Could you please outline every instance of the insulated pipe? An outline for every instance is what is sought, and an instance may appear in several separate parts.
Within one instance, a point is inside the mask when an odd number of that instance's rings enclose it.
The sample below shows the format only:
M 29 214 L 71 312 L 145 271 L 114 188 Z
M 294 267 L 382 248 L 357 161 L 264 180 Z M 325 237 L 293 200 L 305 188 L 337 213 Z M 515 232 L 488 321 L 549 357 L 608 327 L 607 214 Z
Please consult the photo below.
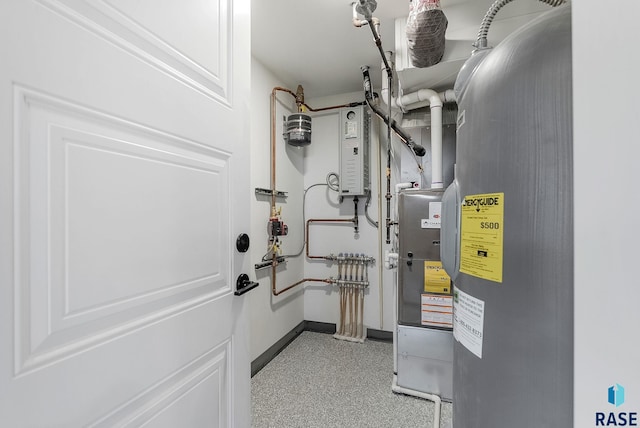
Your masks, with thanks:
M 313 112 L 318 112 L 335 109 L 342 108 L 354 107 L 364 105 L 366 105 L 366 101 L 361 101 L 359 102 L 354 102 L 326 107 L 318 108 L 313 108 L 309 106 L 305 103 L 304 102 L 300 105 L 303 105 L 308 111 Z
M 415 144 L 411 136 L 399 126 L 395 120 L 391 119 L 389 120 L 380 109 L 371 102 L 371 100 L 367 99 L 368 104 L 372 111 L 400 138 L 402 142 L 406 145 L 418 156 L 424 156 L 426 150 L 422 146 Z
M 386 244 L 391 243 L 391 196 L 391 129 L 393 129 L 396 133 L 405 143 L 408 147 L 414 151 L 417 156 L 423 156 L 426 151 L 422 146 L 415 144 L 410 136 L 397 126 L 395 122 L 390 116 L 391 110 L 389 106 L 389 115 L 385 117 L 382 113 L 372 102 L 372 89 L 368 66 L 362 66 L 361 70 L 363 74 L 363 81 L 365 97 L 371 110 L 387 124 L 387 153 L 386 176 L 386 192 L 385 196 L 386 200 Z M 391 79 L 390 68 L 388 74 L 389 82 Z M 389 64 L 384 56 L 385 64 Z
M 373 95 L 368 66 L 362 66 L 361 70 L 363 74 L 363 81 L 365 93 L 365 98 L 368 105 L 375 114 L 400 138 L 402 142 L 410 148 L 418 156 L 423 156 L 427 151 L 421 146 L 416 144 L 408 133 L 397 124 L 397 122 L 384 113 L 380 108 L 373 104 Z
M 390 192 L 391 170 L 391 125 L 392 121 L 391 114 L 391 108 L 389 105 L 388 114 L 385 121 L 387 125 L 387 162 L 386 175 L 387 179 L 386 194 L 386 242 L 388 245 L 391 241 L 390 234 L 390 202 L 391 196 Z M 384 54 L 377 26 L 372 25 L 371 17 L 367 18 L 377 48 L 382 58 L 385 68 L 389 88 L 391 87 L 392 77 L 392 70 L 389 63 Z M 368 80 L 370 92 L 372 91 L 372 87 L 368 71 L 368 67 L 362 67 L 365 83 L 365 97 L 369 105 L 376 114 L 380 115 L 377 110 L 373 108 L 369 98 L 367 96 L 366 86 Z

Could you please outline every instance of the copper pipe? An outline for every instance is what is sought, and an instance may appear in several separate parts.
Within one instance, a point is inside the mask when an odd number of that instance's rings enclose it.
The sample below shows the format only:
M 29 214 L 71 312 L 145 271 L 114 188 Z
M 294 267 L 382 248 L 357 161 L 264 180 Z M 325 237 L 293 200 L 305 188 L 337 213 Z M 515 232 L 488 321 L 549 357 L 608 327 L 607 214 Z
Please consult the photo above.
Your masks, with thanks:
M 270 111 L 271 119 L 270 157 L 270 187 L 271 193 L 270 216 L 271 217 L 275 216 L 276 206 L 276 91 L 282 91 L 290 94 L 296 99 L 296 94 L 292 91 L 288 89 L 280 87 L 273 87 L 271 94 L 271 107 Z M 277 296 L 280 292 L 276 293 L 276 275 L 277 257 L 275 251 L 272 255 L 271 275 L 272 283 L 272 293 Z
M 275 208 L 276 173 L 276 95 L 277 91 L 285 92 L 291 95 L 295 100 L 298 109 L 300 112 L 302 106 L 312 112 L 316 112 L 345 107 L 352 107 L 360 105 L 365 105 L 367 101 L 359 102 L 355 102 L 316 109 L 312 108 L 304 102 L 304 92 L 302 86 L 298 85 L 296 93 L 289 89 L 281 87 L 273 87 L 271 94 L 271 154 L 271 189 L 272 193 L 271 204 L 271 215 L 273 215 Z
M 309 227 L 311 223 L 321 222 L 324 223 L 334 223 L 338 222 L 347 223 L 347 222 L 351 223 L 355 223 L 354 218 L 350 219 L 311 219 L 307 220 L 305 230 L 306 234 L 305 247 L 306 248 L 305 253 L 307 258 L 314 259 L 327 259 L 327 256 L 313 256 L 309 254 L 309 241 L 310 243 Z
M 354 102 L 337 106 L 333 106 L 316 109 L 310 107 L 304 101 L 304 90 L 299 84 L 295 93 L 289 89 L 277 86 L 272 89 L 271 96 L 271 104 L 270 108 L 271 122 L 270 151 L 270 161 L 271 165 L 270 176 L 271 203 L 270 208 L 270 216 L 274 216 L 276 211 L 276 99 L 276 93 L 279 91 L 285 92 L 294 97 L 298 111 L 302 111 L 302 106 L 313 112 L 345 107 L 352 107 L 365 104 L 365 102 Z M 271 274 L 272 290 L 272 294 L 276 296 L 306 281 L 326 282 L 329 280 L 304 279 L 279 291 L 276 290 L 276 277 L 277 279 L 276 267 L 278 263 L 275 252 L 272 256 Z M 307 237 L 308 235 L 308 223 L 307 225 Z M 307 247 L 307 257 L 308 255 L 308 245 Z
M 292 91 L 288 89 L 280 87 L 273 87 L 271 94 L 271 142 L 270 140 L 271 148 L 270 156 L 271 158 L 271 181 L 270 183 L 272 195 L 271 200 L 271 211 L 270 215 L 273 216 L 275 211 L 275 207 L 276 201 L 275 197 L 276 185 L 276 91 L 282 91 L 288 93 L 296 99 L 296 94 Z
M 319 282 L 331 284 L 334 282 L 330 279 L 323 279 L 309 278 L 305 278 L 283 289 L 278 291 L 275 286 L 275 281 L 272 281 L 272 295 L 277 296 L 301 284 L 305 282 Z

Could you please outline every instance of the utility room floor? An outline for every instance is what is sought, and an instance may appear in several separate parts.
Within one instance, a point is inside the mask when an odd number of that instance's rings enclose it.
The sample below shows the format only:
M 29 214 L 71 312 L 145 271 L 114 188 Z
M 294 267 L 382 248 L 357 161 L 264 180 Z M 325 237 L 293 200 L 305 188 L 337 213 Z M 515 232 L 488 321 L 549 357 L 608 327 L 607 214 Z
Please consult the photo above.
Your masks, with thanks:
M 394 394 L 391 390 L 393 375 L 393 347 L 391 343 L 368 340 L 363 344 L 344 341 L 334 339 L 332 335 L 305 331 L 252 378 L 252 427 L 257 428 L 287 428 L 376 427 L 411 428 L 432 427 L 434 403 L 410 396 Z M 451 428 L 451 403 L 442 403 L 441 428 Z

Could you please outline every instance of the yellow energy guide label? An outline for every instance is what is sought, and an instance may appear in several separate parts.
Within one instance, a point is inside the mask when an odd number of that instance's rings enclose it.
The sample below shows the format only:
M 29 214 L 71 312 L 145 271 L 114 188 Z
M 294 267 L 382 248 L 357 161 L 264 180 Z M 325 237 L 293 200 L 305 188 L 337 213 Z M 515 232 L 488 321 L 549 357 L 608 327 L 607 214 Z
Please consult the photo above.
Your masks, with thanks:
M 473 276 L 496 282 L 502 283 L 503 261 L 504 202 L 504 193 L 494 193 L 490 194 L 465 195 L 461 208 L 460 271 Z
M 424 261 L 424 292 L 433 293 L 441 293 L 450 294 L 451 279 L 444 269 L 441 261 Z

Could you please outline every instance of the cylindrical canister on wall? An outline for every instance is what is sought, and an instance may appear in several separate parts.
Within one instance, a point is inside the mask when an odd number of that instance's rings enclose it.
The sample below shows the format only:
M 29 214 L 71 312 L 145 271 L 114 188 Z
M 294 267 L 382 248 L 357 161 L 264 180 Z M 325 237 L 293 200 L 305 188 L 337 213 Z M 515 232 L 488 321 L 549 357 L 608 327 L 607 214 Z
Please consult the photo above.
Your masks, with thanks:
M 299 113 L 288 116 L 286 123 L 286 129 L 283 134 L 286 142 L 293 146 L 300 147 L 309 145 L 311 142 L 311 117 L 305 114 Z

